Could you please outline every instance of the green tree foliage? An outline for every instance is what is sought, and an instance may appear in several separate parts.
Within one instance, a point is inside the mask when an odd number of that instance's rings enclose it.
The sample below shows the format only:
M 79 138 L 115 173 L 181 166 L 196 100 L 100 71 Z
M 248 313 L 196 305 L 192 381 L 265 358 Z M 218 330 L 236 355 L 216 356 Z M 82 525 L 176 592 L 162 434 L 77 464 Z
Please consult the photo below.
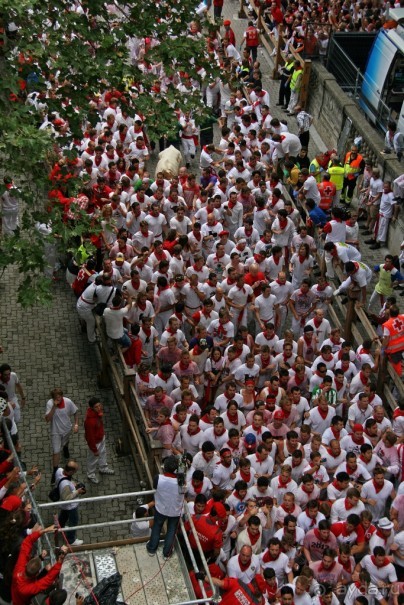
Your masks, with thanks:
M 175 109 L 192 110 L 197 121 L 203 120 L 205 110 L 198 91 L 188 94 L 182 93 L 174 86 L 179 73 L 185 73 L 201 83 L 204 74 L 213 72 L 211 57 L 207 54 L 203 37 L 190 35 L 189 24 L 195 14 L 196 0 L 165 0 L 146 3 L 138 1 L 106 4 L 100 0 L 87 0 L 75 3 L 64 0 L 1 0 L 0 7 L 0 127 L 0 152 L 4 174 L 10 175 L 17 182 L 24 211 L 20 228 L 13 236 L 1 242 L 0 268 L 15 264 L 20 272 L 19 301 L 24 305 L 47 302 L 51 299 L 50 279 L 45 276 L 44 245 L 56 239 L 52 236 L 43 237 L 35 227 L 35 223 L 50 223 L 60 249 L 65 252 L 73 248 L 81 236 L 94 228 L 85 212 L 75 222 L 66 222 L 61 204 L 47 204 L 50 185 L 48 175 L 61 150 L 70 161 L 78 154 L 72 141 L 82 137 L 83 127 L 96 118 L 89 106 L 106 90 L 116 90 L 122 93 L 130 116 L 139 113 L 145 116 L 149 139 L 156 140 L 162 136 L 175 136 L 178 128 Z M 145 61 L 164 70 L 168 88 L 164 93 L 156 90 L 157 74 L 144 72 L 130 59 L 130 42 L 143 37 L 159 43 L 146 46 Z M 49 130 L 39 130 L 41 119 L 33 105 L 27 103 L 27 95 L 33 91 L 41 94 L 49 114 L 56 113 L 69 124 L 68 131 L 55 139 Z M 68 196 L 75 196 L 81 184 L 77 179 L 69 179 Z

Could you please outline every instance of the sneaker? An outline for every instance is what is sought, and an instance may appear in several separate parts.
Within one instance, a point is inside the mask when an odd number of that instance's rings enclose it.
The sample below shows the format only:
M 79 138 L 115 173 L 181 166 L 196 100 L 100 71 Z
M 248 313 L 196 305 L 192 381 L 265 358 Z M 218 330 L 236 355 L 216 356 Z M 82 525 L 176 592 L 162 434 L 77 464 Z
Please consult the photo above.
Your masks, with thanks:
M 63 448 L 63 455 L 65 459 L 69 459 L 70 458 L 70 454 L 68 445 L 65 445 Z
M 70 546 L 81 546 L 84 542 L 83 540 L 77 539 L 72 543 L 71 542 Z
M 149 550 L 147 547 L 147 543 L 146 546 L 146 550 L 147 552 L 150 557 L 154 557 L 156 554 L 155 550 L 154 552 L 150 551 Z
M 97 484 L 99 483 L 99 479 L 97 478 L 95 474 L 90 474 L 86 476 L 88 477 L 88 478 L 92 483 Z
M 170 555 L 163 555 L 164 562 L 165 561 L 167 561 L 171 559 L 172 558 L 172 554 L 168 554 Z
M 373 244 L 372 245 L 376 243 L 376 240 L 372 238 L 373 239 L 366 240 L 363 242 L 367 245 Z
M 99 470 L 100 474 L 111 475 L 115 474 L 115 473 L 114 469 L 107 467 Z

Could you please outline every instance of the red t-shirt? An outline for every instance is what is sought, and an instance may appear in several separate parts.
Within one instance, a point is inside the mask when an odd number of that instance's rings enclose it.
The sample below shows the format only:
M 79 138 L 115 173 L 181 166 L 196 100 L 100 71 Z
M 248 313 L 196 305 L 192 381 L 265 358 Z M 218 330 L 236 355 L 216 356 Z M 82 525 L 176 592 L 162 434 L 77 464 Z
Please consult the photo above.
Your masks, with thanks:
M 194 525 L 200 541 L 203 552 L 206 553 L 216 549 L 220 549 L 223 544 L 223 532 L 209 517 L 202 515 L 195 515 L 193 518 Z M 193 534 L 190 534 L 189 539 L 192 548 L 196 548 L 196 543 Z

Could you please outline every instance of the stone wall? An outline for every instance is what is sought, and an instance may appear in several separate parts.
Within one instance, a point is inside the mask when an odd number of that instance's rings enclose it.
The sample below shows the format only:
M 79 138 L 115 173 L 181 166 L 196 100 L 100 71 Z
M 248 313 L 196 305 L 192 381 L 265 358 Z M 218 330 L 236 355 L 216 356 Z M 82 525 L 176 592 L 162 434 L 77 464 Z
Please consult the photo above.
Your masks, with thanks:
M 353 99 L 346 94 L 337 83 L 335 78 L 319 63 L 313 61 L 311 70 L 310 87 L 310 94 L 306 110 L 314 117 L 314 124 L 318 132 L 328 149 L 337 148 L 342 158 L 357 135 L 363 138 L 361 153 L 375 164 L 379 166 L 384 179 L 394 181 L 404 170 L 395 155 L 383 155 L 381 151 L 384 145 L 383 137 L 367 120 Z M 404 212 L 401 212 L 396 224 L 390 226 L 389 235 L 389 248 L 392 253 L 398 254 L 404 235 Z

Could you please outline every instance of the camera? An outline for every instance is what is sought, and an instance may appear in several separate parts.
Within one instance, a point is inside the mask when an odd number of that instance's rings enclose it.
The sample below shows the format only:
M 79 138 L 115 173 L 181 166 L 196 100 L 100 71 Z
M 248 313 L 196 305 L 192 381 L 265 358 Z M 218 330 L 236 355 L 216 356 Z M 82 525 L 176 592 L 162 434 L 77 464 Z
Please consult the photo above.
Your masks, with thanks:
M 186 485 L 186 476 L 188 467 L 187 464 L 186 450 L 179 458 L 177 469 L 176 473 L 178 486 L 178 490 L 180 494 L 186 493 L 187 486 Z
M 83 489 L 81 490 L 85 490 L 81 493 L 86 493 L 86 488 L 84 483 L 80 482 L 76 484 L 76 490 Z

